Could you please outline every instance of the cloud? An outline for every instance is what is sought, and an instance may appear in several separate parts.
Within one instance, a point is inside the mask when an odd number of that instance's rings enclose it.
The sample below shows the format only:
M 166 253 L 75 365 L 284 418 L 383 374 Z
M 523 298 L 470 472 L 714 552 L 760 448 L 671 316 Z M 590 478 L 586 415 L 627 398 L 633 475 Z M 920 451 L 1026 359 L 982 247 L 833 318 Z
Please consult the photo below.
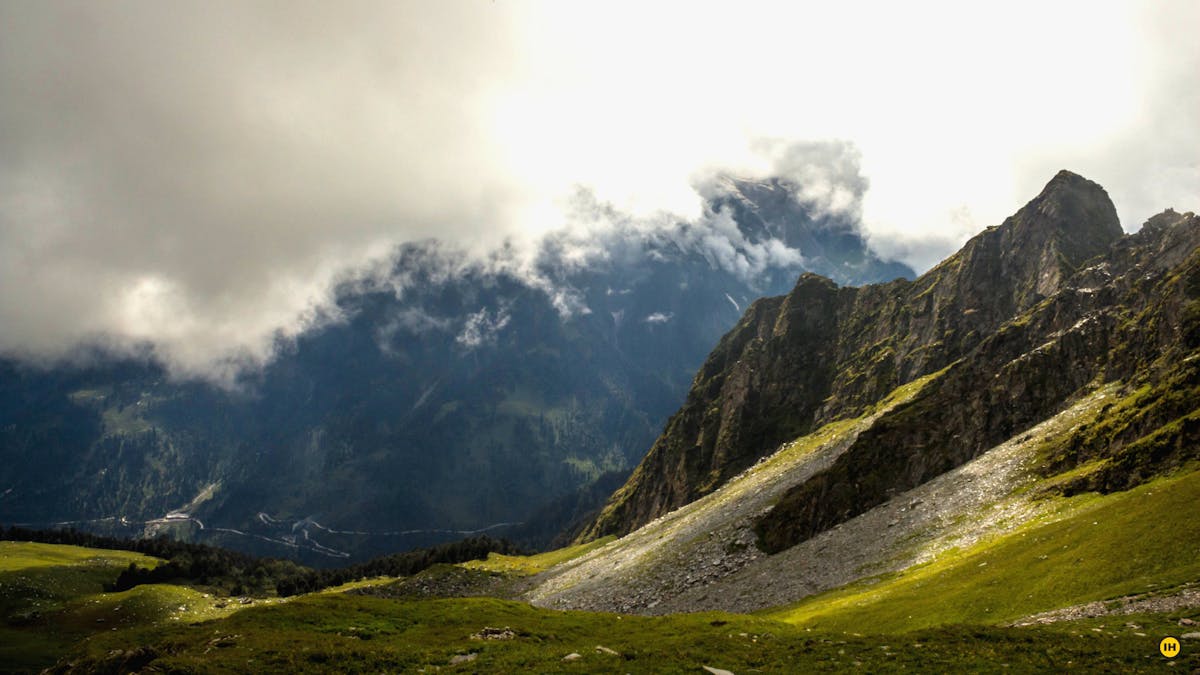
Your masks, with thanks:
M 457 343 L 470 350 L 495 341 L 496 337 L 509 323 L 511 316 L 506 308 L 501 308 L 493 312 L 483 308 L 467 317 L 462 329 L 456 338 Z
M 731 213 L 725 208 L 700 219 L 693 227 L 684 228 L 681 238 L 685 247 L 697 250 L 713 265 L 736 275 L 745 281 L 752 283 L 769 267 L 792 268 L 799 269 L 804 263 L 803 255 L 799 250 L 789 247 L 778 239 L 768 239 L 756 242 L 749 239 L 739 230 Z
M 805 264 L 802 252 L 775 238 L 753 241 L 740 230 L 731 212 L 725 207 L 716 211 L 706 208 L 691 220 L 668 212 L 640 216 L 624 211 L 613 203 L 603 202 L 592 190 L 576 189 L 562 223 L 562 229 L 547 233 L 541 244 L 539 262 L 552 267 L 559 277 L 572 270 L 615 261 L 624 262 L 647 255 L 655 258 L 655 250 L 668 242 L 682 250 L 702 255 L 712 267 L 722 269 L 752 284 L 770 267 L 799 269 Z M 693 178 L 692 194 L 699 201 L 708 202 L 734 189 L 724 172 L 714 171 Z M 812 213 L 818 217 L 832 213 L 821 205 L 810 201 L 798 191 L 797 198 L 812 208 Z M 780 176 L 769 169 L 763 176 Z M 743 173 L 746 178 L 755 174 Z
M 382 268 L 398 244 L 437 238 L 460 256 L 447 270 L 509 268 L 537 284 L 539 243 L 549 232 L 563 232 L 562 266 L 602 264 L 611 251 L 590 248 L 608 231 L 666 231 L 728 270 L 752 276 L 766 265 L 798 264 L 803 251 L 739 241 L 721 214 L 704 212 L 703 177 L 722 171 L 758 177 L 777 171 L 797 185 L 805 204 L 861 222 L 876 249 L 925 268 L 984 226 L 1001 222 L 1060 168 L 1076 170 L 1108 187 L 1128 230 L 1161 208 L 1200 209 L 1199 44 L 1189 32 L 1200 22 L 1200 5 L 1184 0 L 1149 3 L 831 3 L 561 2 L 146 3 L 49 1 L 0 5 L 0 353 L 45 361 L 71 355 L 82 341 L 155 357 L 177 374 L 221 378 L 270 359 L 278 342 L 337 317 L 333 290 L 339 282 Z M 589 311 L 577 292 L 541 284 L 565 316 Z M 580 187 L 610 209 L 588 222 L 573 211 Z
M 404 308 L 396 313 L 376 330 L 375 339 L 381 351 L 389 354 L 393 352 L 392 343 L 401 334 L 413 336 L 418 336 L 436 332 L 442 332 L 449 331 L 454 323 L 451 319 L 433 316 L 420 307 L 409 306 Z
M 436 235 L 466 246 L 487 247 L 504 236 L 507 185 L 482 126 L 486 82 L 501 82 L 516 53 L 504 24 L 485 4 L 439 4 L 436 11 L 400 3 L 283 6 L 265 3 L 48 3 L 0 6 L 0 289 L 0 350 L 25 355 L 60 355 L 78 341 L 99 338 L 119 344 L 148 341 L 177 372 L 204 372 L 223 359 L 263 362 L 279 334 L 293 335 L 310 325 L 306 318 L 331 305 L 330 288 L 347 270 L 386 255 L 396 243 Z
M 673 316 L 673 313 L 668 313 L 656 312 L 646 316 L 642 321 L 649 324 L 664 324 L 672 320 Z
M 855 221 L 860 219 L 863 198 L 869 188 L 869 181 L 862 173 L 860 152 L 856 145 L 846 140 L 800 142 L 772 139 L 753 144 L 759 153 L 770 158 L 771 164 L 770 175 L 785 179 L 796 188 L 796 200 L 818 213 L 839 216 Z

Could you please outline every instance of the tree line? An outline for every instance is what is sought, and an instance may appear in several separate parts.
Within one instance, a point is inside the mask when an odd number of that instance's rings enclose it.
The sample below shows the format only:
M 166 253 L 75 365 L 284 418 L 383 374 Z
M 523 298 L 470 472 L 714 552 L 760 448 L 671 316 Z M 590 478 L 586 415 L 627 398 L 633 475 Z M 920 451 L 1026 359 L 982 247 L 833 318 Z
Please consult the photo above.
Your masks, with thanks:
M 15 527 L 0 528 L 0 540 L 72 545 L 84 547 L 131 551 L 167 561 L 154 567 L 142 567 L 132 562 L 107 589 L 111 591 L 124 591 L 141 584 L 162 583 L 201 586 L 223 594 L 263 597 L 274 593 L 281 597 L 310 592 L 360 579 L 382 576 L 410 576 L 436 564 L 451 564 L 485 558 L 492 552 L 511 555 L 524 553 L 519 547 L 506 540 L 480 535 L 449 543 L 378 557 L 365 562 L 332 569 L 311 569 L 287 560 L 259 557 L 214 546 L 171 539 L 164 535 L 147 539 L 125 539 L 98 535 L 74 529 L 35 530 Z
M 318 590 L 362 579 L 383 576 L 410 576 L 437 564 L 452 564 L 487 558 L 488 554 L 493 552 L 508 555 L 524 554 L 523 550 L 507 540 L 480 535 L 458 541 L 375 558 L 364 563 L 340 568 L 314 570 L 306 569 L 295 575 L 281 579 L 276 585 L 277 595 L 284 597 Z

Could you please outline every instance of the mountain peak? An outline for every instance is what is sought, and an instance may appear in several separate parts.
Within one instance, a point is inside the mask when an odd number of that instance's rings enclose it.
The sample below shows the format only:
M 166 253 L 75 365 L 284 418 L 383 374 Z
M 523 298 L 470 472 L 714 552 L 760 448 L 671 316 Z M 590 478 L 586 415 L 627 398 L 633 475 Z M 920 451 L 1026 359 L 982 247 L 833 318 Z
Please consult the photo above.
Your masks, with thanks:
M 1060 169 L 1055 175 L 1048 184 L 1048 186 L 1057 183 L 1087 183 L 1099 188 L 1099 185 L 1089 180 L 1078 174 L 1066 169 Z
M 1104 188 L 1096 183 L 1070 171 L 1061 170 L 1049 181 L 1040 194 L 1010 219 L 1019 233 L 1025 236 L 1040 234 L 1051 236 L 1062 244 L 1059 251 L 1073 268 L 1085 260 L 1103 252 L 1123 234 L 1115 207 Z
M 868 246 L 855 216 L 839 211 L 821 208 L 804 196 L 804 187 L 785 177 L 771 176 L 755 179 L 725 175 L 715 176 L 709 188 L 708 207 L 713 213 L 724 210 L 731 215 L 739 231 L 752 246 L 777 242 L 804 255 L 806 269 L 830 278 L 840 284 L 889 281 L 898 277 L 911 278 L 915 276 L 914 270 L 902 263 L 880 259 Z
M 968 241 L 964 248 L 938 267 L 954 268 L 963 263 L 954 283 L 973 307 L 984 302 L 995 303 L 999 315 L 1010 315 L 1028 308 L 1057 291 L 1065 280 L 1089 260 L 1106 252 L 1123 234 L 1115 208 L 1104 188 L 1097 183 L 1064 169 L 1057 173 L 1038 195 L 998 226 L 990 227 Z

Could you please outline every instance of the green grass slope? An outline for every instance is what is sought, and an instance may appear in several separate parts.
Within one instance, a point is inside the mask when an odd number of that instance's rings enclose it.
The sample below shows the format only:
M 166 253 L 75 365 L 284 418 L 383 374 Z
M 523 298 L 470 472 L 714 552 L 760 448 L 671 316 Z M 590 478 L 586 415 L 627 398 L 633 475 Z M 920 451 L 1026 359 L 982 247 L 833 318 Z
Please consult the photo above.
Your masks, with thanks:
M 795 620 L 801 606 L 769 617 L 708 613 L 650 617 L 540 609 L 524 603 L 485 598 L 390 599 L 327 591 L 272 604 L 222 608 L 198 590 L 175 586 L 140 586 L 122 593 L 105 593 L 80 585 L 39 622 L 5 626 L 0 663 L 6 672 L 33 672 L 57 662 L 51 672 L 245 672 L 701 672 L 705 665 L 737 672 L 913 672 L 1021 672 L 1077 669 L 1092 672 L 1157 672 L 1169 662 L 1156 652 L 1158 639 L 1180 633 L 1179 619 L 1200 619 L 1200 610 L 1019 628 L 961 625 L 981 622 L 980 602 L 1015 595 L 1011 583 L 1038 562 L 1062 567 L 1066 557 L 1096 557 L 1101 547 L 1124 546 L 1108 577 L 1089 563 L 1073 567 L 1082 580 L 1045 577 L 1041 601 L 996 606 L 996 619 L 1046 605 L 1169 586 L 1198 576 L 1196 566 L 1148 522 L 1189 503 L 1200 489 L 1200 473 L 1151 483 L 1127 494 L 1064 501 L 1064 519 L 1030 527 L 1021 533 L 876 585 L 876 590 L 894 587 L 871 604 L 841 601 L 831 593 L 824 601 L 830 612 L 814 625 Z M 96 573 L 111 552 L 24 544 L 6 547 L 5 573 L 51 571 L 58 579 Z M 506 574 L 525 574 L 584 551 L 575 547 L 543 556 L 493 560 L 489 565 Z M 1183 672 L 1200 666 L 1200 650 L 1187 640 L 1176 662 Z M 917 622 L 895 619 L 895 613 L 936 606 L 936 621 Z M 113 579 L 131 554 L 118 553 L 106 566 Z M 938 588 L 902 586 L 921 573 Z M 504 639 L 478 639 L 487 627 L 507 631 Z M 1003 575 L 995 556 L 1011 556 L 1011 566 Z M 1114 518 L 1109 529 L 1093 532 L 1101 518 Z M 1124 530 L 1140 547 L 1114 538 Z M 846 589 L 837 593 L 858 594 L 868 589 Z M 1176 534 L 1194 538 L 1191 529 Z
M 516 575 L 530 575 L 542 572 L 556 565 L 578 558 L 615 540 L 615 536 L 611 535 L 585 543 L 574 545 L 538 554 L 526 556 L 505 555 L 496 553 L 489 553 L 486 560 L 469 561 L 460 565 L 465 568 Z
M 1194 506 L 1200 501 L 1200 471 L 1157 480 L 1129 491 L 1105 496 L 1085 495 L 1063 500 L 1057 516 L 1050 522 L 1033 522 L 1010 534 L 941 557 L 932 563 L 814 596 L 792 606 L 763 613 L 767 617 L 824 631 L 897 632 L 951 624 L 996 624 L 1054 608 L 1149 591 L 1163 591 L 1183 583 L 1200 580 L 1200 522 Z
M 57 672 L 130 672 L 150 666 L 164 672 L 459 672 L 702 673 L 704 665 L 740 672 L 838 672 L 860 668 L 863 672 L 1021 672 L 1077 669 L 1084 672 L 1156 672 L 1167 662 L 1157 651 L 1158 633 L 1170 630 L 1169 618 L 1139 618 L 1147 632 L 1093 630 L 1091 624 L 1028 628 L 941 628 L 900 635 L 848 635 L 811 632 L 794 625 L 762 618 L 715 613 L 646 617 L 539 609 L 522 603 L 483 598 L 404 601 L 319 593 L 276 606 L 248 609 L 218 621 L 140 628 L 99 634 L 77 649 Z M 476 639 L 484 628 L 509 629 L 508 639 Z M 1200 659 L 1189 650 L 1175 660 L 1186 669 L 1200 666 Z
M 105 585 L 113 582 L 121 571 L 133 562 L 143 567 L 153 567 L 161 561 L 137 553 L 94 549 L 72 546 L 0 541 L 0 672 L 34 669 L 53 663 L 54 659 L 79 637 L 96 629 L 95 616 L 87 632 L 63 625 L 57 620 L 73 601 L 102 592 Z
M 111 632 L 135 626 L 159 625 L 171 621 L 194 621 L 225 616 L 235 608 L 227 602 L 196 589 L 173 585 L 143 585 L 117 594 L 104 591 L 130 563 L 153 569 L 161 560 L 136 553 L 59 545 L 5 541 L 0 543 L 0 672 L 34 672 L 51 665 L 74 645 L 88 636 L 100 632 Z

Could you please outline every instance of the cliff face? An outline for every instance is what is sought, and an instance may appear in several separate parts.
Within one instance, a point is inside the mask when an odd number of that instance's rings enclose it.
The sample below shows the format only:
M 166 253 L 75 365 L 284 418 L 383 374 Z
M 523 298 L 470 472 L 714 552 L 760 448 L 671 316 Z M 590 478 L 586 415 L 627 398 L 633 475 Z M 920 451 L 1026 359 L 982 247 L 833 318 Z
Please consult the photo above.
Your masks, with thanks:
M 934 387 L 881 419 L 831 469 L 794 488 L 760 523 L 758 530 L 764 547 L 776 550 L 818 532 L 967 461 L 984 448 L 1043 419 L 1095 379 L 1126 377 L 1176 345 L 1187 320 L 1185 290 L 1156 288 L 1147 280 L 1186 263 L 1200 240 L 1196 217 L 1169 212 L 1151 220 L 1140 234 L 1124 237 L 1111 202 L 1101 186 L 1066 171 L 1057 174 L 1039 195 L 1003 223 L 978 234 L 958 252 L 916 280 L 844 289 L 823 278 L 805 274 L 787 296 L 758 300 L 717 347 L 697 375 L 687 399 L 627 483 L 612 498 L 584 536 L 626 533 L 711 491 L 783 443 L 833 420 L 862 414 L 899 385 L 946 368 Z M 1149 323 L 1131 318 L 1151 307 L 1158 320 Z
M 1091 431 L 1073 432 L 1046 445 L 1039 469 L 1047 477 L 1080 468 L 1058 488 L 1064 492 L 1122 490 L 1198 457 L 1200 433 L 1200 309 L 1200 219 L 1192 216 L 1164 217 L 1159 222 L 1120 242 L 1086 269 L 1060 282 L 1061 290 L 983 340 L 912 401 L 889 414 L 858 437 L 852 446 L 827 470 L 792 488 L 756 525 L 763 550 L 780 551 L 873 508 L 894 495 L 925 483 L 1057 413 L 1072 398 L 1105 381 L 1124 381 L 1141 392 L 1102 412 Z

